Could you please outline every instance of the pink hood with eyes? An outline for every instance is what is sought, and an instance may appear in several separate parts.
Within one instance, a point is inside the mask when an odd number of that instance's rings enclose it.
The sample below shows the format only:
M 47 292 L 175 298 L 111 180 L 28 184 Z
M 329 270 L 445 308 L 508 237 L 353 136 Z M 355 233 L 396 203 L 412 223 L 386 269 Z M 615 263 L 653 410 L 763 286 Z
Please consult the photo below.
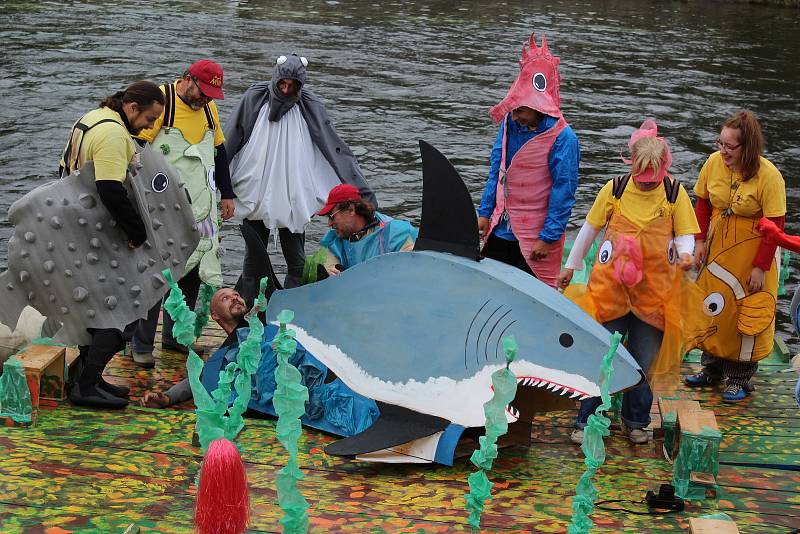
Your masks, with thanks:
M 521 106 L 525 106 L 550 116 L 557 118 L 561 117 L 559 88 L 560 84 L 560 77 L 558 69 L 560 58 L 551 54 L 548 48 L 546 37 L 542 35 L 541 48 L 537 47 L 534 33 L 532 33 L 528 42 L 523 47 L 520 62 L 520 73 L 512 85 L 504 99 L 498 104 L 491 108 L 489 113 L 495 122 L 500 122 L 506 114 Z

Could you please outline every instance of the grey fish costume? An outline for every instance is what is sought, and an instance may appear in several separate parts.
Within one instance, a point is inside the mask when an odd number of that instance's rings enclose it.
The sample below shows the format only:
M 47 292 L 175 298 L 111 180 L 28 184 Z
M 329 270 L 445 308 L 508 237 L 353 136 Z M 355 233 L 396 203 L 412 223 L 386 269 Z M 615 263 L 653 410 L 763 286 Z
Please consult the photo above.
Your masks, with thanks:
M 148 146 L 138 150 L 138 162 L 129 166 L 129 178 L 123 184 L 129 197 L 135 199 L 135 205 L 147 229 L 147 240 L 142 247 L 131 250 L 126 246 L 127 238 L 98 197 L 93 163 L 89 162 L 76 173 L 36 188 L 14 203 L 9 210 L 8 219 L 15 228 L 8 244 L 8 270 L 0 275 L 0 322 L 13 326 L 25 305 L 30 305 L 51 320 L 62 324 L 54 339 L 65 344 L 88 345 L 92 339 L 86 329 L 119 329 L 140 318 L 164 295 L 168 288 L 161 271 L 169 267 L 175 280 L 183 275 L 187 260 L 197 246 L 200 235 L 195 228 L 189 196 L 176 171 L 168 165 L 161 154 Z
M 354 154 L 333 128 L 327 112 L 320 98 L 305 85 L 306 69 L 298 55 L 291 55 L 282 63 L 274 66 L 271 80 L 254 84 L 245 92 L 240 102 L 226 123 L 224 130 L 226 140 L 225 147 L 230 161 L 247 144 L 261 109 L 265 104 L 270 104 L 269 121 L 278 122 L 288 110 L 297 104 L 308 127 L 312 140 L 336 173 L 340 182 L 356 186 L 363 197 L 377 207 L 377 201 L 358 164 Z M 277 82 L 282 79 L 295 79 L 302 85 L 297 97 L 288 97 L 281 94 L 277 87 Z

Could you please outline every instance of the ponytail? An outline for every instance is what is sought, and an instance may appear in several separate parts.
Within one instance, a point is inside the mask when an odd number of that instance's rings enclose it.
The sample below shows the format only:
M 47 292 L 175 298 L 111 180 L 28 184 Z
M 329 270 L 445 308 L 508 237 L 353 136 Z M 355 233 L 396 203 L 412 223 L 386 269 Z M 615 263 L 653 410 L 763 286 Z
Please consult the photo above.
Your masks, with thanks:
M 119 91 L 101 101 L 99 107 L 107 107 L 121 114 L 123 109 L 123 105 L 130 102 L 136 102 L 141 109 L 147 109 L 155 103 L 164 105 L 165 101 L 164 95 L 158 86 L 151 82 L 146 80 L 141 80 L 132 84 L 123 91 Z

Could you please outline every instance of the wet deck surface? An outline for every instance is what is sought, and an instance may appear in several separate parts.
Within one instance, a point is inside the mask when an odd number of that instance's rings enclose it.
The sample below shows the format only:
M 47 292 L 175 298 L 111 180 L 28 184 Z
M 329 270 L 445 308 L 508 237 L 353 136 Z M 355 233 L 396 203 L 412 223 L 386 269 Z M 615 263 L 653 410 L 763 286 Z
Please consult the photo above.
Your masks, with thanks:
M 68 402 L 43 406 L 35 428 L 0 428 L 0 532 L 13 533 L 121 532 L 133 522 L 145 532 L 191 533 L 195 481 L 201 458 L 191 443 L 194 421 L 191 402 L 170 410 L 144 409 L 133 404 L 121 412 L 73 408 Z M 755 379 L 756 394 L 736 405 L 721 403 L 719 388 L 678 391 L 681 397 L 698 400 L 704 408 L 714 410 L 723 436 L 718 480 L 721 488 L 718 498 L 691 503 L 683 513 L 663 516 L 645 516 L 596 510 L 592 516 L 598 532 L 674 532 L 688 529 L 688 518 L 723 511 L 735 520 L 741 532 L 785 533 L 800 527 L 800 412 L 791 395 L 798 376 L 774 355 L 762 365 Z M 467 477 L 474 469 L 467 459 L 458 460 L 454 467 L 381 465 L 358 463 L 324 454 L 323 447 L 335 438 L 305 428 L 300 444 L 300 464 L 306 475 L 299 488 L 310 503 L 311 532 L 440 532 L 469 531 L 463 496 L 468 490 Z M 571 516 L 571 498 L 584 467 L 582 451 L 568 440 L 574 413 L 556 412 L 535 420 L 533 446 L 502 449 L 490 477 L 496 484 L 482 516 L 482 528 L 514 532 L 564 532 Z M 240 438 L 251 486 L 251 532 L 278 532 L 281 512 L 276 499 L 275 474 L 285 463 L 285 452 L 275 436 L 273 421 L 248 419 Z M 646 489 L 671 480 L 671 468 L 654 442 L 633 447 L 613 426 L 606 461 L 595 479 L 602 499 L 643 500 Z M 106 371 L 110 381 L 129 385 L 136 399 L 147 389 L 167 387 L 184 376 L 184 356 L 167 352 L 158 355 L 155 370 L 138 369 L 128 357 L 117 355 Z M 210 348 L 220 345 L 224 337 L 222 331 L 208 328 L 200 343 Z M 683 364 L 686 373 L 699 367 L 691 358 Z M 642 504 L 625 503 L 629 509 L 646 510 Z

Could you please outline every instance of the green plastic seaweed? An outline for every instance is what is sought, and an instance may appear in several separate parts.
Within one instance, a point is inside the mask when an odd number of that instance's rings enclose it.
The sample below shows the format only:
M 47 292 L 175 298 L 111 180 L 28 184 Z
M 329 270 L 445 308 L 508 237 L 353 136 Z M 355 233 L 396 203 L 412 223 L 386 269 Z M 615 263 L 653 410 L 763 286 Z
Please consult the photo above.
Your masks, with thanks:
M 474 451 L 471 457 L 471 462 L 480 469 L 471 474 L 468 478 L 470 493 L 465 495 L 465 504 L 469 513 L 468 522 L 475 529 L 479 529 L 481 515 L 486 501 L 491 498 L 491 491 L 493 484 L 488 478 L 487 473 L 491 468 L 498 454 L 497 439 L 508 431 L 508 424 L 505 412 L 506 406 L 513 401 L 516 394 L 517 384 L 516 377 L 509 367 L 510 363 L 515 359 L 518 351 L 518 346 L 513 336 L 503 337 L 503 348 L 506 358 L 506 366 L 492 373 L 493 397 L 483 405 L 486 418 L 485 429 L 485 435 L 479 438 L 480 448 Z
M 305 405 L 309 398 L 308 388 L 302 384 L 302 375 L 289 361 L 296 351 L 297 344 L 294 338 L 295 332 L 286 328 L 295 315 L 289 310 L 282 310 L 277 316 L 280 328 L 273 341 L 273 347 L 276 353 L 277 365 L 275 372 L 276 388 L 273 399 L 273 405 L 278 416 L 276 431 L 277 437 L 289 453 L 288 463 L 278 473 L 276 478 L 278 502 L 285 515 L 280 519 L 286 533 L 306 532 L 308 528 L 307 510 L 309 506 L 296 485 L 304 476 L 297 463 L 298 443 L 302 430 L 300 418 L 305 414 Z
M 581 448 L 585 456 L 586 469 L 578 482 L 572 504 L 573 515 L 568 530 L 568 534 L 581 534 L 589 532 L 593 524 L 590 517 L 597 497 L 597 490 L 592 481 L 597 469 L 605 462 L 605 448 L 603 438 L 609 435 L 610 420 L 603 413 L 611 407 L 611 397 L 609 393 L 609 384 L 613 375 L 613 359 L 622 338 L 621 333 L 615 332 L 611 337 L 610 348 L 602 361 L 600 371 L 600 389 L 602 403 L 588 419 L 584 432 L 584 439 Z

